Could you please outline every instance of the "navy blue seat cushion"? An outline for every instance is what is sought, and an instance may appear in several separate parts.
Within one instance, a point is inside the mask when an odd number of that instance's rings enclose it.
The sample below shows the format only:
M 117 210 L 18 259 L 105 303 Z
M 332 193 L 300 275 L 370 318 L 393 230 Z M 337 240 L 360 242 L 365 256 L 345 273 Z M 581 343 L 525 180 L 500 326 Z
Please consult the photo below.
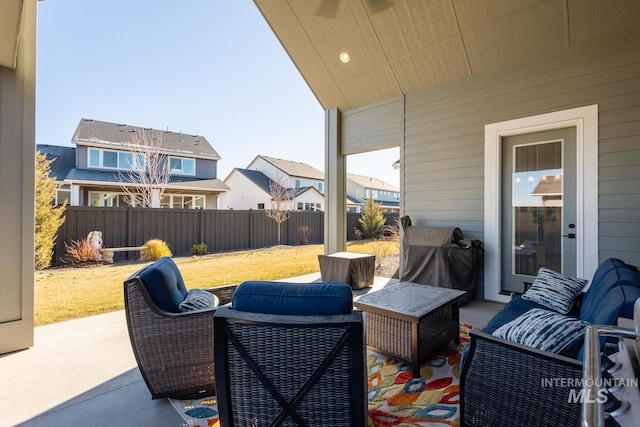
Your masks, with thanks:
M 184 301 L 187 295 L 187 291 L 182 277 L 174 261 L 169 257 L 163 257 L 142 270 L 138 275 L 141 282 L 157 307 L 165 311 L 175 313 L 180 313 L 179 304 Z
M 233 294 L 232 305 L 234 310 L 257 313 L 291 315 L 326 315 L 349 314 L 353 309 L 353 296 L 351 287 L 347 284 L 337 283 L 295 283 L 260 281 L 247 281 L 239 285 Z

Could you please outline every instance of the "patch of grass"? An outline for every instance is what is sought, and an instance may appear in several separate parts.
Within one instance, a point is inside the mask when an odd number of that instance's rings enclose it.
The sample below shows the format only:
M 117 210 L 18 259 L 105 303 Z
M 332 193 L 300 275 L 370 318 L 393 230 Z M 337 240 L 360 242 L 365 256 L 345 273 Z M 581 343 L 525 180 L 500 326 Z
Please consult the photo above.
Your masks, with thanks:
M 123 281 L 136 271 L 149 263 L 141 261 L 140 262 L 78 267 L 52 268 L 35 273 L 35 325 L 39 326 L 124 309 L 123 290 Z M 183 276 L 187 288 L 206 288 L 242 282 L 248 280 L 275 280 L 319 272 L 318 255 L 323 253 L 323 245 L 305 245 L 293 247 L 208 255 L 196 257 L 180 257 L 174 259 Z M 374 253 L 372 246 L 375 241 L 359 241 L 348 244 L 348 251 L 362 253 Z M 397 243 L 387 242 L 394 246 L 394 251 L 398 252 Z

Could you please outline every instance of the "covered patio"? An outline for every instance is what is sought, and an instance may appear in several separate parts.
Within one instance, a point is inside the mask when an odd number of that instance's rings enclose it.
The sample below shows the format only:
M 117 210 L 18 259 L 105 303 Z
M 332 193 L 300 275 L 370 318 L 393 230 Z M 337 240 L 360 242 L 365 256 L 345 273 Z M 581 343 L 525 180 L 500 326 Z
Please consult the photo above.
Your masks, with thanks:
M 640 2 L 633 0 L 440 0 L 427 2 L 366 0 L 254 1 L 326 112 L 325 169 L 326 182 L 325 253 L 345 251 L 346 221 L 346 159 L 348 155 L 400 146 L 401 215 L 409 215 L 416 225 L 434 227 L 459 226 L 467 237 L 484 241 L 486 252 L 484 270 L 473 302 L 461 311 L 463 321 L 482 327 L 508 297 L 509 256 L 515 247 L 525 248 L 524 241 L 510 239 L 513 192 L 507 185 L 518 169 L 506 161 L 514 147 L 549 141 L 507 141 L 511 138 L 570 128 L 576 149 L 547 170 L 563 169 L 563 183 L 571 173 L 574 216 L 557 221 L 556 237 L 574 250 L 559 265 L 571 265 L 569 273 L 589 280 L 599 263 L 612 256 L 640 266 Z M 33 219 L 36 40 L 36 0 L 11 0 L 0 5 L 0 195 L 15 202 L 0 204 L 0 269 L 3 273 L 0 304 L 0 353 L 23 350 L 0 357 L 3 393 L 1 412 L 9 424 L 42 425 L 74 424 L 107 425 L 177 425 L 181 421 L 166 401 L 151 401 L 132 359 L 122 312 L 33 329 Z M 534 233 L 537 251 L 545 242 Z M 566 159 L 572 161 L 571 172 L 564 172 Z
M 4 385 L 0 394 L 0 412 L 3 416 L 0 425 L 41 426 L 88 425 L 99 427 L 116 425 L 177 427 L 184 422 L 167 399 L 152 400 L 138 368 L 130 345 L 124 310 L 35 328 L 35 345 L 30 349 L 0 356 L 0 382 Z M 461 322 L 482 327 L 504 305 L 497 303 L 474 301 L 460 309 Z M 396 279 L 376 277 L 374 285 L 363 292 L 370 292 L 397 283 Z M 287 279 L 293 282 L 311 282 L 320 280 L 319 272 L 308 275 Z

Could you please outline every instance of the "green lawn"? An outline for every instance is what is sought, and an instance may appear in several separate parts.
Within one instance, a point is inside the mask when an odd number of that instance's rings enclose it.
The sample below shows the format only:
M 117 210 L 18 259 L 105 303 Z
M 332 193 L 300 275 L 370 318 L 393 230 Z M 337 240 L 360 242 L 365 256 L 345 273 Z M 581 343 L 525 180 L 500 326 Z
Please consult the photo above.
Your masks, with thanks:
M 148 263 L 141 262 L 114 263 L 116 264 L 81 267 L 52 268 L 35 273 L 35 325 L 37 326 L 124 309 L 123 292 L 123 280 Z M 320 271 L 317 256 L 323 253 L 323 245 L 307 245 L 276 249 L 272 249 L 209 255 L 198 257 L 184 257 L 174 258 L 182 274 L 188 288 L 204 288 L 236 283 L 240 283 L 246 280 L 275 280 L 307 274 Z M 348 252 L 372 253 L 378 256 L 398 252 L 398 242 L 366 241 L 349 243 Z

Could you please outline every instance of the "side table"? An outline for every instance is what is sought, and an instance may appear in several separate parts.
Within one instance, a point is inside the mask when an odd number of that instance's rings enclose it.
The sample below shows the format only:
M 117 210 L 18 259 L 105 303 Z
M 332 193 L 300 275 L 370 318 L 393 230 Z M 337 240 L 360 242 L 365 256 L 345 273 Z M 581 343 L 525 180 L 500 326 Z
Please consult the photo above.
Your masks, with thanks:
M 321 275 L 323 282 L 330 282 L 345 283 L 351 285 L 352 289 L 361 289 L 372 286 L 374 279 L 375 259 L 375 255 L 344 252 L 339 252 L 327 255 L 318 255 Z

